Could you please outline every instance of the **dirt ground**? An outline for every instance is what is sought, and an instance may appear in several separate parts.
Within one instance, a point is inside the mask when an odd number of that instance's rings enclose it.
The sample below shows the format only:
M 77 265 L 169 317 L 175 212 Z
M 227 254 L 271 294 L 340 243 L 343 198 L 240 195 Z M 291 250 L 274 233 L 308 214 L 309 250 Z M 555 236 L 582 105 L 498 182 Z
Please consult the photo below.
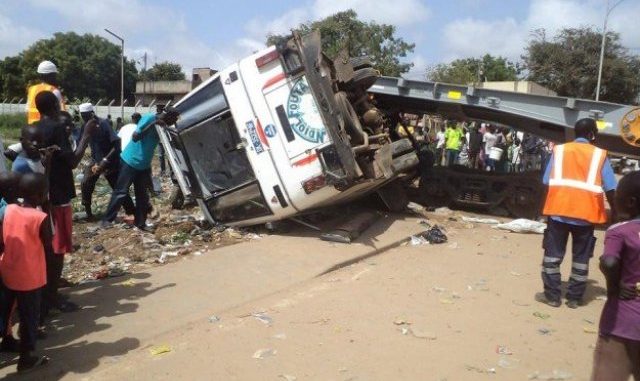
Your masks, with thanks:
M 116 366 L 89 375 L 88 379 L 134 379 L 315 380 L 584 380 L 589 378 L 599 315 L 604 302 L 604 282 L 593 259 L 585 306 L 572 311 L 565 306 L 556 309 L 536 302 L 533 297 L 540 291 L 541 235 L 502 232 L 482 224 L 462 222 L 459 215 L 445 216 L 427 213 L 428 221 L 445 226 L 450 241 L 440 245 L 413 246 L 406 243 L 346 268 L 311 279 L 275 293 L 218 313 L 157 337 L 149 344 L 119 360 Z M 401 216 L 409 234 L 421 230 L 420 217 Z M 290 250 L 304 252 L 306 248 L 298 241 L 291 243 Z M 570 270 L 570 261 L 565 261 L 562 268 L 565 280 Z M 339 250 L 350 251 L 353 245 L 332 244 Z M 159 350 L 166 353 L 154 354 L 149 351 Z

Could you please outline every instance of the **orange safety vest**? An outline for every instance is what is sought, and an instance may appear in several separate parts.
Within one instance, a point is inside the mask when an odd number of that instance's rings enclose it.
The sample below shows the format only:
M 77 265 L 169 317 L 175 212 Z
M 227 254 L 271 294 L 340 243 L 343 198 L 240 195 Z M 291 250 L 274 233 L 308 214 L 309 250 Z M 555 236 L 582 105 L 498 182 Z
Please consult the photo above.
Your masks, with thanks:
M 549 189 L 542 214 L 549 216 L 560 216 L 584 220 L 596 224 L 606 223 L 607 219 L 604 200 L 604 191 L 602 187 L 602 169 L 607 157 L 607 151 L 585 143 L 572 142 L 554 147 L 552 168 L 549 180 Z
M 29 87 L 27 95 L 27 120 L 28 124 L 32 124 L 40 120 L 40 114 L 36 107 L 35 100 L 36 96 L 41 92 L 46 91 L 50 91 L 52 92 L 58 88 L 54 86 L 46 83 L 38 83 L 40 84 L 33 85 Z M 61 99 L 60 104 L 60 109 L 65 111 L 65 103 Z

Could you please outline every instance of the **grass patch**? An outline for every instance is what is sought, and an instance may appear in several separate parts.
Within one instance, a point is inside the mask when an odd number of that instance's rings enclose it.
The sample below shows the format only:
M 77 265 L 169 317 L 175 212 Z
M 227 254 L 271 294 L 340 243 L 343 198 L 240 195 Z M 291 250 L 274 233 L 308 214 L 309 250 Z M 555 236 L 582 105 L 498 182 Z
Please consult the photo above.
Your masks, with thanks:
M 8 141 L 9 142 L 17 142 L 19 139 L 22 126 L 26 124 L 26 115 L 22 113 L 15 114 L 0 114 L 0 135 L 6 145 Z

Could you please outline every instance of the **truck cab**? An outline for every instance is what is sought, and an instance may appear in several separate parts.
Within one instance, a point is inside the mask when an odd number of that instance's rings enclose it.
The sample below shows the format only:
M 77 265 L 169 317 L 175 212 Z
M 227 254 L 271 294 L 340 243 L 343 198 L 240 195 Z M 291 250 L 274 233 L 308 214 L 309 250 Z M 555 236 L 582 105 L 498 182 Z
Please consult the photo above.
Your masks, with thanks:
M 284 219 L 331 204 L 345 202 L 376 190 L 417 167 L 418 159 L 410 142 L 405 139 L 392 143 L 384 115 L 368 102 L 366 91 L 379 76 L 366 59 L 350 59 L 344 56 L 332 61 L 322 53 L 319 33 L 315 32 L 304 36 L 296 34 L 278 44 L 245 58 L 221 71 L 189 93 L 175 105 L 181 116 L 175 125 L 158 131 L 174 174 L 184 195 L 194 197 L 210 222 L 234 226 L 245 226 Z

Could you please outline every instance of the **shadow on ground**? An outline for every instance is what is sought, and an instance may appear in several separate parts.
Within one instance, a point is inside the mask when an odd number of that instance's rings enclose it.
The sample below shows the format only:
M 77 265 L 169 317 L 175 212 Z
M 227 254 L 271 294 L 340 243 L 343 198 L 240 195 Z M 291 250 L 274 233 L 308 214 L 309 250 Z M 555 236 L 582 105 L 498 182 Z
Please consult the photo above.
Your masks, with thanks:
M 8 379 L 30 380 L 34 379 L 58 380 L 69 374 L 79 374 L 88 373 L 102 362 L 118 362 L 120 357 L 139 347 L 140 341 L 133 337 L 125 337 L 113 342 L 88 341 L 85 336 L 112 328 L 111 324 L 105 323 L 110 317 L 135 313 L 138 309 L 137 301 L 166 288 L 175 287 L 174 283 L 152 288 L 151 283 L 142 281 L 150 276 L 148 273 L 138 273 L 111 279 L 86 283 L 70 289 L 63 290 L 63 294 L 71 294 L 71 300 L 80 306 L 80 311 L 55 315 L 50 318 L 47 338 L 37 342 L 38 352 L 50 356 L 51 362 L 45 366 L 26 375 L 16 374 L 17 356 L 9 356 L 5 353 L 0 359 L 0 375 L 5 374 Z

